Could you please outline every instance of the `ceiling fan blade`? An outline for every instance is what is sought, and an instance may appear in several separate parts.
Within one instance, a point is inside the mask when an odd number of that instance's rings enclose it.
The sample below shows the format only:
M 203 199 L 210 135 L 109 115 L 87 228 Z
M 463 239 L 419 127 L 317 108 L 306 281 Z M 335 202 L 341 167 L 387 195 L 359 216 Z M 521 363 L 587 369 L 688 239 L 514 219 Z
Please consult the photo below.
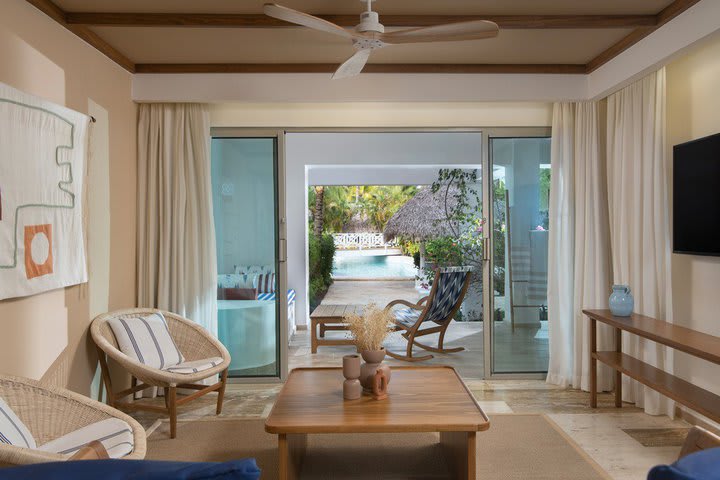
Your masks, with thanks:
M 473 21 L 461 22 L 398 31 L 381 34 L 379 38 L 385 43 L 390 44 L 431 42 L 472 40 L 491 38 L 497 36 L 499 32 L 499 28 L 497 24 L 493 22 L 484 20 L 477 20 Z
M 269 16 L 274 18 L 299 25 L 333 34 L 339 35 L 351 39 L 360 39 L 367 38 L 363 35 L 353 31 L 345 29 L 335 24 L 314 16 L 292 9 L 272 3 L 266 3 L 264 6 L 264 13 Z
M 358 75 L 364 67 L 373 49 L 368 48 L 359 50 L 339 67 L 333 75 L 331 79 L 342 79 Z

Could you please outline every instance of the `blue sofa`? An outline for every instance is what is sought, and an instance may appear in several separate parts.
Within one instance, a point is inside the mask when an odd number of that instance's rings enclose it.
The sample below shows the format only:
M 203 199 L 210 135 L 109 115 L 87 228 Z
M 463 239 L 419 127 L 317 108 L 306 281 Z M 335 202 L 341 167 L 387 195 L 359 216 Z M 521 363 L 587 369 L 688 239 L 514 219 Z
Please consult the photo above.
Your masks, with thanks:
M 660 465 L 653 468 L 649 473 L 647 479 L 650 480 L 720 480 L 720 448 L 713 448 L 686 455 L 671 465 Z
M 173 462 L 138 460 L 111 460 L 105 459 L 46 463 L 9 468 L 0 470 L 0 480 L 137 480 L 259 480 L 260 472 L 254 459 L 237 460 L 222 463 L 208 462 Z

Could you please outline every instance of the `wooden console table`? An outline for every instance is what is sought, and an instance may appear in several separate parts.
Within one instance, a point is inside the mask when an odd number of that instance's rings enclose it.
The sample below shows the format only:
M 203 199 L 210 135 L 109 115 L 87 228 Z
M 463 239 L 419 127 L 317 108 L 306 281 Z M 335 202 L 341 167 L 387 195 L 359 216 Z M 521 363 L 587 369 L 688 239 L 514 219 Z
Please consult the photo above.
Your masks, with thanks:
M 691 409 L 715 421 L 720 423 L 720 396 L 699 387 L 622 352 L 622 330 L 720 365 L 720 338 L 649 317 L 637 314 L 626 317 L 613 316 L 609 310 L 583 310 L 584 314 L 589 317 L 591 324 L 590 348 L 591 352 L 591 408 L 597 408 L 597 361 L 601 362 L 616 370 L 615 407 L 622 407 L 622 373 Z M 615 328 L 615 351 L 597 351 L 597 321 L 607 324 Z

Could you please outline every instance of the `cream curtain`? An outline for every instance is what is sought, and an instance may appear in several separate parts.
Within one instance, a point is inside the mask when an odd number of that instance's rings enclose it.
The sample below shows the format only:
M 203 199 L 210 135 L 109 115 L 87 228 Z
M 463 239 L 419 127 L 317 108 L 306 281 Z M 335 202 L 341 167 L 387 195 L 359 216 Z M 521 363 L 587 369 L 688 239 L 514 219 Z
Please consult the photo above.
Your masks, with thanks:
M 212 206 L 210 170 L 210 132 L 209 111 L 206 105 L 192 104 L 140 104 L 138 125 L 138 301 L 140 306 L 154 307 L 175 312 L 199 323 L 217 337 L 216 285 L 217 281 L 216 251 Z
M 613 273 L 613 283 L 624 283 L 630 285 L 635 298 L 635 312 L 672 322 L 670 258 L 671 250 L 669 221 L 668 170 L 665 140 L 665 70 L 662 69 L 608 97 L 607 102 L 608 187 Z M 672 351 L 649 341 L 625 333 L 622 349 L 629 354 L 666 371 L 672 373 Z M 648 413 L 673 415 L 673 402 L 625 376 L 623 380 L 623 396 L 626 401 L 634 402 Z
M 547 382 L 589 390 L 589 322 L 581 312 L 583 308 L 606 308 L 609 294 L 610 272 L 609 226 L 607 204 L 603 140 L 600 125 L 602 105 L 596 102 L 555 103 L 553 114 L 551 150 L 552 173 L 550 195 L 550 207 L 548 293 L 550 355 Z M 606 326 L 598 326 L 598 345 L 600 349 L 610 349 L 613 344 L 613 331 Z M 613 386 L 613 376 L 609 368 L 603 366 L 598 372 L 598 389 L 611 390 Z

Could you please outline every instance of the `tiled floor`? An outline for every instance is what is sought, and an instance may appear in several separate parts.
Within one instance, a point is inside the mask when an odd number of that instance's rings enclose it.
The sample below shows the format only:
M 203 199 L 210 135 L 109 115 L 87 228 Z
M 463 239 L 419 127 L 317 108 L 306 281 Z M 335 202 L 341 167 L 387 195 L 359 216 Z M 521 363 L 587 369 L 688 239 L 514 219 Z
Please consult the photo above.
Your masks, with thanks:
M 456 367 L 481 406 L 493 420 L 492 415 L 518 413 L 542 413 L 548 415 L 603 468 L 616 480 L 640 480 L 646 478 L 647 471 L 655 464 L 672 462 L 677 456 L 687 424 L 664 416 L 650 416 L 629 404 L 616 410 L 611 394 L 600 394 L 598 409 L 589 409 L 589 395 L 584 392 L 556 387 L 539 380 L 483 380 L 483 336 L 482 323 L 461 323 L 450 325 L 446 338 L 449 346 L 462 345 L 467 351 L 448 355 L 438 355 L 423 365 L 448 364 Z M 281 384 L 230 384 L 227 391 L 222 417 L 237 417 L 266 418 L 277 394 L 281 388 Z M 506 361 L 515 361 L 517 366 L 529 362 L 546 361 L 547 349 L 542 330 L 523 328 L 513 334 L 508 325 L 498 322 L 495 327 L 498 341 L 512 342 L 512 348 L 506 349 L 516 358 L 506 357 Z M 403 282 L 336 282 L 340 288 L 330 292 L 326 300 L 339 303 L 357 303 L 358 288 L 381 304 L 409 293 Z M 290 345 L 289 367 L 314 366 L 341 366 L 341 357 L 351 351 L 352 347 L 320 347 L 318 354 L 310 355 L 309 333 L 306 329 L 293 336 Z M 180 408 L 180 421 L 214 416 L 216 396 L 208 395 Z M 146 428 L 155 429 L 162 417 L 155 414 L 138 413 L 134 414 Z M 403 338 L 391 337 L 387 344 L 389 348 L 401 350 L 405 344 Z M 389 365 L 407 364 L 390 359 Z M 344 335 L 344 332 L 328 332 L 328 335 Z M 160 398 L 150 402 L 163 402 Z M 364 283 L 358 287 L 351 284 Z
M 548 362 L 547 322 L 541 322 L 534 327 L 524 326 L 513 330 L 508 320 L 494 322 L 495 368 L 497 373 L 528 372 L 536 372 L 545 370 Z M 350 281 L 338 280 L 331 286 L 321 303 L 330 305 L 355 304 L 365 305 L 371 303 L 383 306 L 396 299 L 402 299 L 414 302 L 421 297 L 414 287 L 414 282 L 404 281 Z M 437 355 L 429 363 L 453 365 L 465 378 L 482 378 L 484 371 L 484 352 L 483 326 L 482 322 L 453 322 L 446 333 L 446 346 L 451 348 L 461 346 L 467 350 L 457 354 Z M 309 346 L 309 332 L 301 330 L 291 341 L 290 350 L 290 367 L 320 365 L 329 361 L 335 362 L 350 350 L 346 347 L 320 347 L 317 355 L 310 355 Z M 393 351 L 404 352 L 407 343 L 399 334 L 394 334 L 385 345 Z M 327 338 L 347 338 L 346 332 L 327 332 Z M 436 344 L 437 335 L 424 337 L 423 342 L 432 345 Z M 416 354 L 424 355 L 423 350 L 415 349 Z
M 678 430 L 688 428 L 686 423 L 663 416 L 651 416 L 628 404 L 621 409 L 615 409 L 612 394 L 600 394 L 598 410 L 588 408 L 588 393 L 560 388 L 538 380 L 481 380 L 467 379 L 468 386 L 492 420 L 492 415 L 512 413 L 546 413 L 604 469 L 616 480 L 642 480 L 653 465 L 672 462 L 677 456 L 680 449 L 678 439 L 682 437 Z M 241 417 L 263 418 L 267 416 L 281 385 L 277 384 L 257 385 L 230 384 L 228 388 L 222 417 Z M 209 395 L 188 404 L 180 409 L 180 420 L 214 416 L 216 396 Z M 155 414 L 138 413 L 133 415 L 147 428 L 154 430 L 162 417 Z

